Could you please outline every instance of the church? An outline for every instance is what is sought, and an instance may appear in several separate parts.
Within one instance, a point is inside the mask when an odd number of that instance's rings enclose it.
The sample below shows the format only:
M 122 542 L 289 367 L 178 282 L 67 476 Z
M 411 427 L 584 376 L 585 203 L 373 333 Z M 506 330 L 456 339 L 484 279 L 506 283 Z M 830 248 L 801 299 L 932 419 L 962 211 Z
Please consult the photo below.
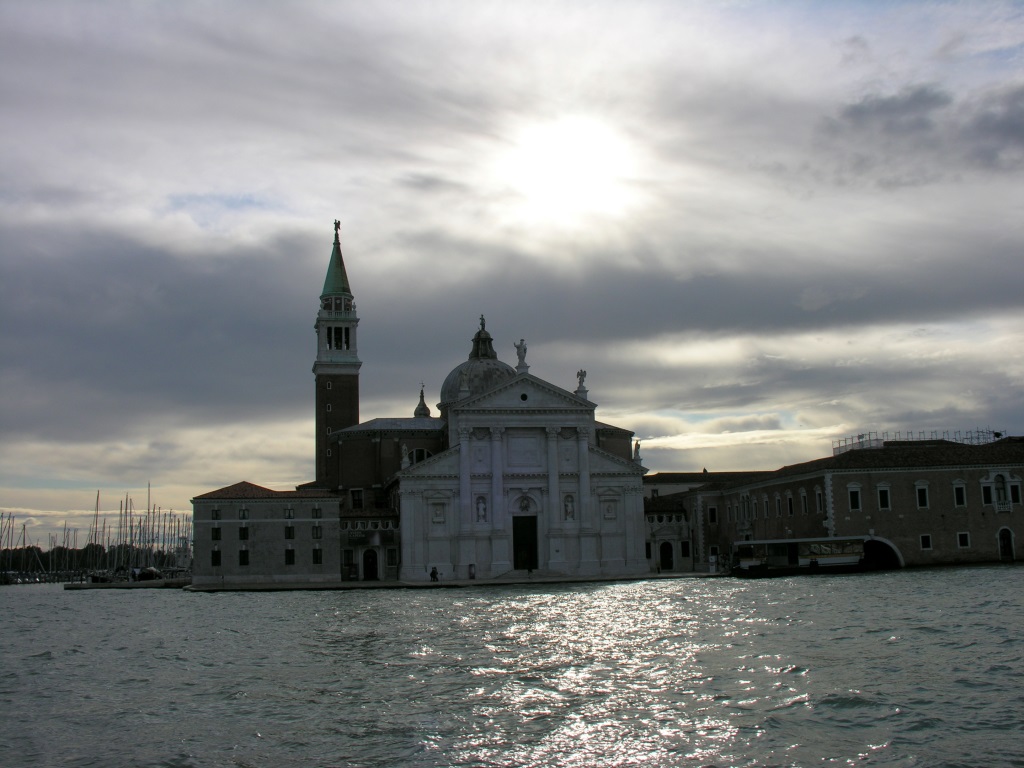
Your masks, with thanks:
M 193 587 L 204 588 L 258 586 L 325 587 L 344 581 L 383 580 L 401 582 L 521 579 L 547 576 L 593 578 L 635 577 L 649 573 L 643 502 L 643 466 L 631 432 L 596 420 L 596 405 L 589 400 L 584 369 L 577 372 L 577 387 L 571 392 L 529 373 L 526 340 L 508 341 L 517 358 L 515 367 L 499 359 L 484 316 L 468 344 L 469 356 L 453 368 L 441 385 L 436 414 L 427 406 L 422 388 L 411 415 L 359 420 L 358 316 L 340 245 L 339 223 L 335 221 L 335 238 L 316 317 L 315 402 L 315 479 L 290 491 L 276 491 L 245 481 L 193 498 L 194 544 Z

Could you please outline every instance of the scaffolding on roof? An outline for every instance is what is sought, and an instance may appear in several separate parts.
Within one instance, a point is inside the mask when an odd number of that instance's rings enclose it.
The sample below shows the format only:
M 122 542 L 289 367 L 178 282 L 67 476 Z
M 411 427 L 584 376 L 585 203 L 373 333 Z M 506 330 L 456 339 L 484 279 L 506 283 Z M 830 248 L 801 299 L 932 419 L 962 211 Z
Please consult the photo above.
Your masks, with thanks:
M 936 441 L 941 440 L 968 445 L 982 445 L 994 442 L 1006 435 L 1005 431 L 995 431 L 991 429 L 977 429 L 964 431 L 912 431 L 882 432 L 880 438 L 878 432 L 866 432 L 832 440 L 832 450 L 834 456 L 850 450 L 860 449 L 883 448 L 886 442 L 901 441 Z

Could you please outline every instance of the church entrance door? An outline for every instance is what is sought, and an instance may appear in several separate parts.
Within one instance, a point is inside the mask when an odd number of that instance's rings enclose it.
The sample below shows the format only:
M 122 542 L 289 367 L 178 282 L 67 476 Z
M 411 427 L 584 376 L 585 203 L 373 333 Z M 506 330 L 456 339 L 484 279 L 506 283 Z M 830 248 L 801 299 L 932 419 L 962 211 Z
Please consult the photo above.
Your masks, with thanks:
M 378 573 L 378 557 L 376 549 L 366 549 L 363 554 L 363 580 L 376 580 L 379 578 Z
M 662 542 L 659 549 L 660 557 L 660 567 L 662 571 L 672 571 L 674 567 L 673 547 L 670 542 Z
M 532 570 L 538 568 L 537 516 L 513 516 L 513 550 L 514 558 L 513 567 L 517 570 Z

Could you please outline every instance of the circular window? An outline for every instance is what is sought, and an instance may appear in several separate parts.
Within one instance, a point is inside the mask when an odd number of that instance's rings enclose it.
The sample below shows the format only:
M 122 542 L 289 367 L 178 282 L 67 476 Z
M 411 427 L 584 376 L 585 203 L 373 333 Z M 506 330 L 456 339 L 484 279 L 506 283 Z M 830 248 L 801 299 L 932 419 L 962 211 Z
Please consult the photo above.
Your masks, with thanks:
M 520 395 L 522 401 L 524 401 L 528 400 L 528 396 L 526 393 L 522 393 L 521 396 Z

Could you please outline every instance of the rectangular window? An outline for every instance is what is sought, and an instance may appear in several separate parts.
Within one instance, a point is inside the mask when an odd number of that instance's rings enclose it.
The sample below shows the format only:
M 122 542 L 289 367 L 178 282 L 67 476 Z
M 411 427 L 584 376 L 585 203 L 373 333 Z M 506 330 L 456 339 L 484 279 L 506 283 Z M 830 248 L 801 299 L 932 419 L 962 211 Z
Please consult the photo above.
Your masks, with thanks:
M 788 516 L 792 517 L 794 514 L 794 510 L 793 499 L 790 495 L 787 499 L 787 504 Z
M 920 537 L 920 545 L 922 550 L 931 550 L 932 548 L 931 536 L 928 534 L 922 534 Z
M 238 562 L 239 566 L 249 566 L 249 551 L 244 549 L 239 551 L 238 558 Z
M 211 540 L 216 541 L 221 540 L 221 530 L 218 526 L 211 529 Z
M 776 517 L 781 517 L 782 513 L 781 498 L 776 496 L 775 500 L 776 512 Z
M 314 525 L 312 528 L 312 539 L 322 539 L 322 526 L 318 525 Z
M 816 511 L 819 515 L 823 513 L 823 496 L 821 491 L 816 491 Z
M 243 508 L 239 510 L 238 515 L 239 519 L 248 519 L 249 515 L 249 509 Z
M 354 509 L 363 509 L 363 491 L 360 489 L 354 489 L 350 491 L 351 495 L 352 507 Z
M 218 550 L 213 550 L 211 553 L 211 566 L 215 567 L 219 567 L 221 564 L 221 552 Z
M 964 486 L 954 486 L 954 494 L 955 506 L 960 507 L 966 506 L 966 490 Z
M 708 520 L 709 524 L 713 525 L 717 524 L 717 507 L 712 506 L 708 508 Z
M 1014 504 L 1021 504 L 1021 494 L 1020 485 L 1015 484 L 1010 486 L 1010 492 L 1011 502 Z
M 682 541 L 681 544 L 681 557 L 690 557 L 690 541 Z
M 238 530 L 238 534 L 239 540 L 248 540 L 249 536 L 249 528 L 246 526 L 241 526 Z
M 878 488 L 878 506 L 880 510 L 890 510 L 890 493 L 888 488 Z
M 323 551 L 318 548 L 312 550 L 312 563 L 315 565 L 322 565 L 322 555 Z
M 957 534 L 958 546 L 961 549 L 970 547 L 970 536 L 969 532 L 960 532 Z
M 220 515 L 220 511 L 219 509 L 215 509 L 211 511 L 211 520 L 219 520 L 221 519 Z
M 290 508 L 289 508 L 285 510 L 285 518 L 288 519 L 294 519 L 294 510 Z
M 295 549 L 285 549 L 285 565 L 294 565 L 295 561 Z
M 769 519 L 769 502 L 767 498 L 763 498 L 763 515 L 765 519 Z
M 285 539 L 295 539 L 295 528 L 293 525 L 285 526 Z
M 917 507 L 920 509 L 928 508 L 928 489 L 925 487 L 917 487 Z
M 860 511 L 861 507 L 860 497 L 860 493 L 859 489 L 849 489 L 849 505 L 851 511 Z
M 803 515 L 808 515 L 808 501 L 806 495 L 801 494 L 801 510 Z
M 387 548 L 386 558 L 387 566 L 394 567 L 398 565 L 398 548 Z
M 354 565 L 354 550 L 350 549 L 346 549 L 342 551 L 342 561 L 344 565 L 349 566 Z
M 312 515 L 313 519 L 321 519 L 322 515 L 322 511 L 320 507 L 315 507 L 312 511 Z
M 988 505 L 992 505 L 992 486 L 988 485 L 982 486 L 983 504 Z

